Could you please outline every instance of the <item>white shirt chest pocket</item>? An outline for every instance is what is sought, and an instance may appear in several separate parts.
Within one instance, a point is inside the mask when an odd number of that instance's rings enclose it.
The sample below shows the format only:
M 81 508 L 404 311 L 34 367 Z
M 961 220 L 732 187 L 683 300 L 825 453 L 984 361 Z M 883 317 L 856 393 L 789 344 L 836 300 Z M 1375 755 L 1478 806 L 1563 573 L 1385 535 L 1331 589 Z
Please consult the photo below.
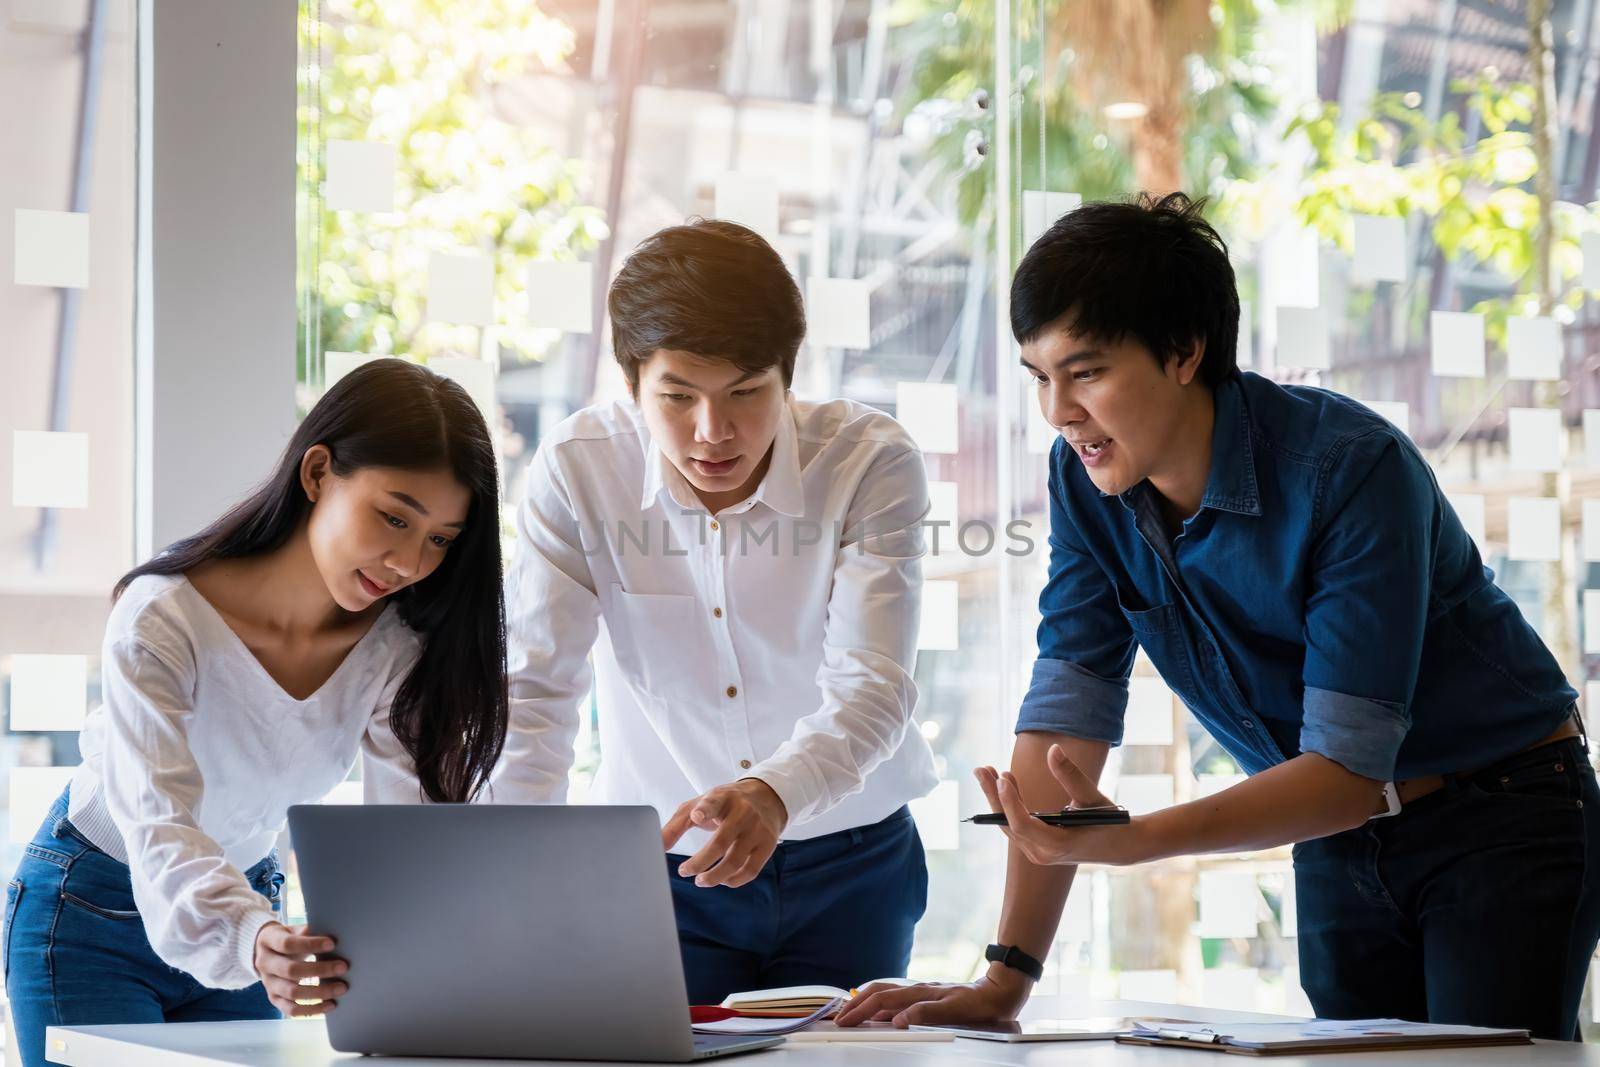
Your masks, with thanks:
M 603 611 L 617 665 L 630 688 L 639 696 L 669 702 L 712 700 L 705 677 L 716 657 L 696 598 L 690 595 L 630 593 L 614 582 Z

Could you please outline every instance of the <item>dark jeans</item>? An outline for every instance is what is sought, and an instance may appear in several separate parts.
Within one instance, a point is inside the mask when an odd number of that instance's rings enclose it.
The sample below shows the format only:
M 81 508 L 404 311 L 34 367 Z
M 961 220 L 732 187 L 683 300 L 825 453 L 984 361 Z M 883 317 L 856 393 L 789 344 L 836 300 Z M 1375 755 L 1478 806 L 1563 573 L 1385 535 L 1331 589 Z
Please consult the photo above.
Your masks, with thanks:
M 280 1018 L 260 983 L 238 990 L 213 990 L 160 959 L 152 949 L 133 899 L 128 867 L 92 845 L 67 819 L 68 793 L 62 793 L 29 845 L 7 890 L 4 935 L 4 973 L 21 1061 L 28 1067 L 46 1064 L 45 1033 L 47 1026 L 268 1019 Z M 253 889 L 275 902 L 283 880 L 274 854 L 244 872 Z
M 903 808 L 881 822 L 808 840 L 781 844 L 755 880 L 739 888 L 701 888 L 675 873 L 687 856 L 667 856 L 690 1003 L 717 1004 L 732 992 L 820 983 L 847 989 L 877 978 L 906 975 L 915 926 L 926 908 L 927 871 L 923 847 L 908 808 Z
M 1319 1018 L 1396 1017 L 1409 1020 L 1530 1029 L 1536 1038 L 1577 1039 L 1577 1011 L 1591 956 L 1600 937 L 1600 792 L 1582 740 L 1573 738 L 1518 754 L 1407 805 L 1397 816 L 1294 847 L 1301 982 Z

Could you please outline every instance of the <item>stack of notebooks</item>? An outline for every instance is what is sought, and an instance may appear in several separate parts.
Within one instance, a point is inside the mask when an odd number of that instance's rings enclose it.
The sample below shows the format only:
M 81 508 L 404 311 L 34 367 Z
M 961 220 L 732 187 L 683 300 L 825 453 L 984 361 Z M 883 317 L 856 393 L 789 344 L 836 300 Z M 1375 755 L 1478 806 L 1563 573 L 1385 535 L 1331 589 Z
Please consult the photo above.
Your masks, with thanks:
M 954 1034 L 895 1029 L 889 1023 L 864 1023 L 857 1027 L 839 1028 L 829 1020 L 849 1000 L 854 992 L 829 986 L 800 986 L 732 994 L 716 1007 L 697 1007 L 690 1009 L 693 1028 L 697 1033 L 752 1036 L 787 1036 L 792 1040 L 949 1041 Z
M 1529 1031 L 1410 1022 L 1393 1019 L 1311 1020 L 1276 1023 L 1180 1023 L 1163 1020 L 1140 1020 L 1129 1034 L 1116 1038 L 1121 1043 L 1209 1050 L 1235 1054 L 1265 1056 L 1336 1052 L 1390 1051 L 1532 1044 Z

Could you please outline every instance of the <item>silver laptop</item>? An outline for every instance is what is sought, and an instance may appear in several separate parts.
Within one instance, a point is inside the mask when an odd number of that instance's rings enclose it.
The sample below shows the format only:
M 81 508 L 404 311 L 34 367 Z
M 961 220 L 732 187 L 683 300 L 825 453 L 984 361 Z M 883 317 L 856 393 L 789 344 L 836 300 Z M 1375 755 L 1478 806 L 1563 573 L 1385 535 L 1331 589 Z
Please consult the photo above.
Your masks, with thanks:
M 393 1055 L 682 1062 L 770 1047 L 783 1039 L 693 1035 L 658 817 L 651 807 L 467 805 L 303 806 L 291 807 L 288 818 L 311 929 L 336 938 L 338 955 L 349 961 L 349 990 L 326 1019 L 329 1041 L 340 1052 Z

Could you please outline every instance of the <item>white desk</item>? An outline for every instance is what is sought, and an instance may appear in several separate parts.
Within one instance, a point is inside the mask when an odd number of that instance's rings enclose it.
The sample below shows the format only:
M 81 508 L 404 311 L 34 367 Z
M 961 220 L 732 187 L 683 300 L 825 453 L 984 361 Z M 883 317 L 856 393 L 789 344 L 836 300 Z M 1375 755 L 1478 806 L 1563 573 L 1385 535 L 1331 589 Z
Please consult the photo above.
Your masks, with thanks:
M 1206 1052 L 1119 1045 L 1109 1042 L 1010 1044 L 960 1039 L 946 1043 L 791 1043 L 781 1048 L 713 1061 L 733 1067 L 1016 1067 L 1233 1067 L 1252 1062 L 1290 1067 L 1382 1067 L 1396 1063 L 1418 1067 L 1545 1067 L 1600 1066 L 1600 1045 L 1558 1042 L 1481 1049 L 1253 1058 Z M 286 1021 L 61 1027 L 50 1028 L 46 1043 L 54 1062 L 73 1067 L 350 1067 L 355 1063 L 385 1067 L 527 1067 L 530 1061 L 382 1057 L 366 1058 L 333 1052 L 321 1022 Z M 1273 1017 L 1192 1007 L 1116 1001 L 1082 1005 L 1073 1015 L 1143 1015 L 1223 1022 Z

